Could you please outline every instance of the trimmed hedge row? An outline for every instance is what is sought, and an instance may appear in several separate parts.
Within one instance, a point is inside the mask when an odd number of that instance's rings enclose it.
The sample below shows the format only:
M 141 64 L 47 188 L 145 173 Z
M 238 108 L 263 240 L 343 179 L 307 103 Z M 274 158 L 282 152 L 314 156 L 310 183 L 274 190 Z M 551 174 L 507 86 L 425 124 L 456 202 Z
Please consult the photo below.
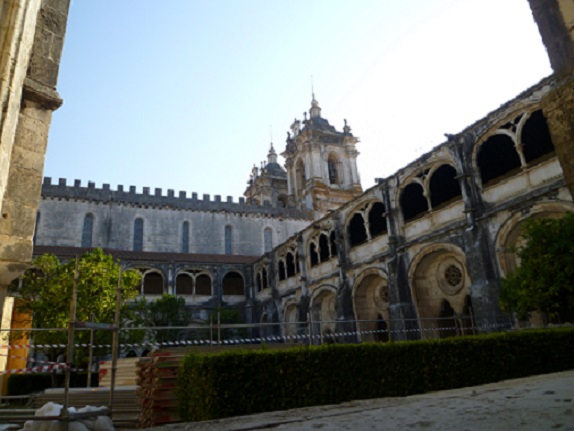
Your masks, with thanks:
M 320 346 L 277 351 L 250 351 L 213 354 L 188 354 L 178 377 L 178 395 L 181 418 L 186 421 L 197 421 L 316 405 L 333 404 L 351 400 L 398 396 L 476 385 L 507 379 L 559 371 L 574 368 L 574 328 L 550 329 L 455 338 L 395 343 Z
M 55 382 L 58 387 L 64 387 L 64 374 L 57 374 L 54 376 L 50 373 L 38 373 L 34 374 L 13 374 L 9 375 L 7 383 L 7 395 L 26 395 L 44 390 L 52 387 L 53 377 L 55 377 Z M 82 373 L 72 373 L 70 377 L 70 387 L 86 387 L 87 383 L 87 372 Z M 92 387 L 98 387 L 98 373 L 92 372 L 91 383 Z

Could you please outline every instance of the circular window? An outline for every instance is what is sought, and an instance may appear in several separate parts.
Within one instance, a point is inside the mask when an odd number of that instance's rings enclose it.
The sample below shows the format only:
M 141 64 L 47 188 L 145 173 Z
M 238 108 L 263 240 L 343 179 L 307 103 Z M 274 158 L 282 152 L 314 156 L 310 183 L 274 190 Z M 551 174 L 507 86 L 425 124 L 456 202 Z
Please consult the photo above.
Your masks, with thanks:
M 438 265 L 436 275 L 440 289 L 445 293 L 449 295 L 455 295 L 461 290 L 464 284 L 465 273 L 461 264 L 456 260 L 452 258 L 447 258 Z
M 446 269 L 444 273 L 444 276 L 446 280 L 449 285 L 455 287 L 461 284 L 462 280 L 462 271 L 458 267 L 454 265 L 449 265 Z

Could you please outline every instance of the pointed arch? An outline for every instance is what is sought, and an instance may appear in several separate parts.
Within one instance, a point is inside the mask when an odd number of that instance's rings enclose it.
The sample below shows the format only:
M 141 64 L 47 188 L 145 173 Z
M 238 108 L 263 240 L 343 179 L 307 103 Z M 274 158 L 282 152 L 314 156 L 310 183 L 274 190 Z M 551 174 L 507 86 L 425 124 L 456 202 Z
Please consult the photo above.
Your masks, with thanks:
M 400 205 L 405 223 L 414 219 L 427 212 L 428 210 L 428 203 L 424 194 L 424 190 L 422 185 L 416 182 L 412 182 L 403 189 L 400 196 Z
M 514 141 L 508 134 L 499 133 L 491 136 L 481 144 L 478 152 L 476 161 L 480 174 L 481 180 L 483 187 L 495 184 L 506 177 L 516 174 L 521 168 L 520 156 L 516 150 Z
M 336 154 L 330 153 L 327 159 L 327 168 L 328 174 L 329 184 L 333 185 L 337 185 L 341 183 L 341 179 L 340 164 L 339 160 Z
M 461 198 L 462 194 L 461 188 L 458 180 L 457 179 L 457 173 L 455 168 L 448 164 L 443 164 L 432 172 L 429 183 L 431 206 L 433 210 L 440 206 Z
M 305 166 L 302 160 L 303 159 L 298 159 L 297 163 L 296 164 L 296 176 L 297 188 L 298 196 L 299 198 L 303 196 L 306 184 L 306 177 Z

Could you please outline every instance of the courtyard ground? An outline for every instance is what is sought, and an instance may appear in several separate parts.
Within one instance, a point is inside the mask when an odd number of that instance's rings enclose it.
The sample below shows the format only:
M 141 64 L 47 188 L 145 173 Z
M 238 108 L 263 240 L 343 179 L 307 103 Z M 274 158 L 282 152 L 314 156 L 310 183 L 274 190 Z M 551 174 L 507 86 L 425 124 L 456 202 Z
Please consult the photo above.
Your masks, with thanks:
M 337 405 L 319 406 L 202 422 L 173 424 L 149 429 L 155 431 L 240 431 L 273 429 L 278 431 L 335 430 L 365 431 L 369 430 L 402 431 L 432 430 L 451 431 L 527 430 L 538 431 L 549 430 L 574 431 L 574 370 L 564 372 L 535 376 L 479 386 L 437 392 L 400 398 L 387 398 L 349 402 Z

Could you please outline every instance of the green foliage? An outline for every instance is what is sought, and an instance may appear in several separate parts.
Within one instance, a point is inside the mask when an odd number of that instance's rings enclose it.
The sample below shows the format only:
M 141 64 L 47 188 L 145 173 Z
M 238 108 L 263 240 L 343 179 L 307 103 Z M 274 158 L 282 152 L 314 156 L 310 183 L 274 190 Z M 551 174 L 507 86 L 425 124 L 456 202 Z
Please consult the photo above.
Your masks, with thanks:
M 547 313 L 552 317 L 561 314 L 568 315 L 574 311 L 574 248 L 574 214 L 569 213 L 559 219 L 548 219 L 544 218 L 525 221 L 522 230 L 522 234 L 526 241 L 525 245 L 517 250 L 517 255 L 520 260 L 520 267 L 513 273 L 503 280 L 499 298 L 501 306 L 505 312 L 514 312 L 522 319 L 527 319 L 530 312 L 537 310 Z
M 22 276 L 22 288 L 13 288 L 13 293 L 24 299 L 17 310 L 32 316 L 32 328 L 67 328 L 70 320 L 70 305 L 72 298 L 76 264 L 75 260 L 62 264 L 55 255 L 42 255 L 35 259 L 32 267 Z M 119 262 L 110 255 L 106 255 L 101 249 L 95 249 L 79 257 L 78 267 L 76 321 L 91 321 L 103 323 L 113 323 L 116 307 L 118 280 L 120 267 Z M 126 304 L 138 295 L 142 276 L 135 270 L 122 271 L 122 290 L 121 303 L 122 317 L 127 319 L 129 310 Z M 34 333 L 34 344 L 67 344 L 67 333 L 63 331 L 43 331 Z M 96 331 L 95 344 L 109 343 L 111 339 L 111 331 Z M 89 339 L 89 331 L 76 331 L 76 343 L 87 343 Z M 53 360 L 65 352 L 65 347 L 58 349 L 48 349 L 44 352 Z M 80 355 L 86 352 L 78 351 Z
M 192 312 L 187 308 L 184 297 L 177 297 L 173 295 L 163 294 L 161 298 L 153 301 L 148 301 L 143 297 L 134 302 L 133 309 L 137 315 L 134 322 L 136 326 L 159 327 L 179 327 L 188 325 L 192 320 Z M 160 329 L 156 330 L 147 331 L 146 337 L 149 341 L 160 342 L 176 341 L 181 331 L 180 329 Z
M 237 309 L 218 307 L 211 312 L 210 315 L 209 320 L 211 324 L 217 324 L 219 318 L 219 323 L 223 325 L 226 324 L 238 324 L 245 323 L 240 311 Z M 247 336 L 248 332 L 245 328 L 225 328 L 220 330 L 221 339 L 225 340 L 237 338 L 242 338 Z
M 402 396 L 431 391 L 469 386 L 513 378 L 574 368 L 574 330 L 569 328 L 488 335 L 435 340 L 398 343 L 378 343 L 355 345 L 333 345 L 285 350 L 229 352 L 218 354 L 188 354 L 178 375 L 178 396 L 181 418 L 187 421 L 210 420 L 225 417 L 317 405 L 340 403 L 345 401 L 392 396 Z

